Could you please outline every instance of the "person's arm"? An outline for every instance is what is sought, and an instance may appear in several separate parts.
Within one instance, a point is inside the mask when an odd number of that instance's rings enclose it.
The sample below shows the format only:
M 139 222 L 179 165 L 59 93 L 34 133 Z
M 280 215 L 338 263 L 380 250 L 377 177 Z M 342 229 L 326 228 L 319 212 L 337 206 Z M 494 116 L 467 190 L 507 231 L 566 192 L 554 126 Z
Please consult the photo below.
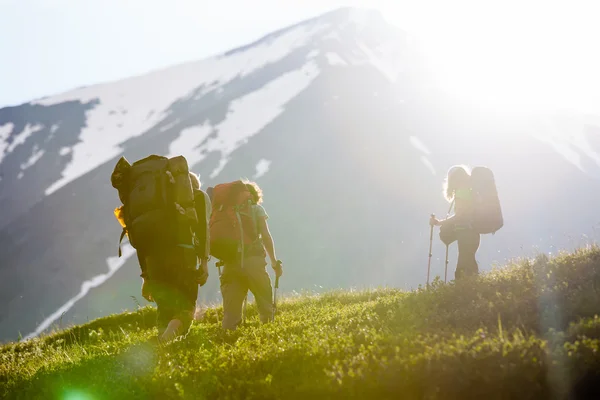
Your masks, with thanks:
M 454 206 L 454 214 L 444 219 L 438 219 L 432 215 L 430 219 L 430 225 L 435 226 L 442 226 L 448 224 L 454 224 L 457 220 L 457 218 L 461 218 L 465 212 L 462 206 L 462 201 L 453 200 L 449 213 Z
M 207 192 L 203 192 L 205 199 L 205 217 L 206 222 L 205 227 L 205 235 L 206 239 L 205 252 L 204 254 L 206 259 L 208 259 L 210 255 L 210 234 L 209 225 L 212 212 L 212 205 L 210 197 Z
M 271 266 L 276 272 L 276 276 L 278 277 L 282 275 L 282 268 L 281 263 L 279 263 L 277 259 L 275 250 L 274 241 L 268 227 L 266 216 L 262 216 L 257 219 L 258 224 L 259 232 L 262 238 L 263 244 L 268 255 L 270 259 Z
M 205 211 L 203 221 L 203 231 L 205 239 L 204 243 L 204 247 L 200 254 L 200 271 L 201 271 L 198 282 L 202 287 L 206 282 L 209 275 L 208 265 L 208 261 L 210 253 L 210 239 L 209 224 L 210 218 L 212 211 L 212 207 L 210 199 L 207 193 L 202 192 L 204 199 L 204 203 Z
M 266 219 L 266 217 L 258 217 L 258 222 L 259 232 L 262 238 L 265 249 L 270 259 L 272 265 L 276 264 L 277 260 L 275 252 L 275 248 L 273 239 L 270 233 Z
M 197 277 L 197 282 L 201 287 L 205 284 L 208 278 L 208 256 L 209 252 L 208 245 L 208 221 L 210 217 L 210 204 L 206 204 L 209 200 L 207 195 L 203 191 L 196 189 L 194 192 L 194 198 L 195 208 L 198 220 L 194 228 L 195 236 L 196 234 L 195 248 L 196 254 L 200 262 L 200 268 Z
M 148 287 L 146 279 L 147 277 L 145 257 L 140 251 L 136 251 L 141 270 L 142 284 L 141 290 L 143 298 L 150 302 L 154 301 Z

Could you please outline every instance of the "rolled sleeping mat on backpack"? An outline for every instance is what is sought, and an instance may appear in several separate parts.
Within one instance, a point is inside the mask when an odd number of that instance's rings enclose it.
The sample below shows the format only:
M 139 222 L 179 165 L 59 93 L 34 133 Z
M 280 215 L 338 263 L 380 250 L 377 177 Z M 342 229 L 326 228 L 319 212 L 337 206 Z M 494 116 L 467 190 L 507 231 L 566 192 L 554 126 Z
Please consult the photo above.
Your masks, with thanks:
M 114 188 L 117 189 L 120 201 L 125 204 L 125 202 L 127 191 L 127 184 L 129 177 L 129 173 L 131 169 L 131 165 L 125 157 L 121 157 L 118 161 L 111 175 L 111 183 Z
M 168 160 L 168 171 L 170 171 L 172 178 L 171 183 L 173 184 L 172 189 L 172 200 L 185 208 L 191 207 L 193 208 L 194 193 L 189 174 L 189 170 L 187 160 L 182 156 L 176 156 Z

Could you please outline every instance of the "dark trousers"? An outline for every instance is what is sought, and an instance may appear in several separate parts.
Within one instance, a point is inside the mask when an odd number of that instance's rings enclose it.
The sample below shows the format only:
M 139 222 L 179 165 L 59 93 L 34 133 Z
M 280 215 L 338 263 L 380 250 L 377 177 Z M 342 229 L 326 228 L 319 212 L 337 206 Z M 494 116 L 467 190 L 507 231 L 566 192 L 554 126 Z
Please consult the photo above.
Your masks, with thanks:
M 476 257 L 476 253 L 480 244 L 480 234 L 470 229 L 457 230 L 458 258 L 455 274 L 455 280 L 460 280 L 471 276 L 475 276 L 479 273 Z
M 147 274 L 147 282 L 150 293 L 157 305 L 157 323 L 159 334 L 164 331 L 171 320 L 176 319 L 182 321 L 182 331 L 187 331 L 192 323 L 198 292 L 198 285 L 195 278 L 195 269 L 197 261 L 195 250 L 178 246 L 174 246 L 157 250 L 143 256 Z

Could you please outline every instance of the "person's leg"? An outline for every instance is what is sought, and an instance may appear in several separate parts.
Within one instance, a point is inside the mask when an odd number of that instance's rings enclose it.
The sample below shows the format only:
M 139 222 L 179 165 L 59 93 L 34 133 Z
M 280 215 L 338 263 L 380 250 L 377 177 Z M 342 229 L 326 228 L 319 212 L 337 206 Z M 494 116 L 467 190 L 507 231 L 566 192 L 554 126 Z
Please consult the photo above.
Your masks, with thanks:
M 163 276 L 164 282 L 161 282 L 160 301 L 163 312 L 161 318 L 161 327 L 159 331 L 159 337 L 160 341 L 165 342 L 187 333 L 192 322 L 198 290 L 198 286 L 195 281 L 194 271 L 197 258 L 194 250 L 177 246 L 163 252 L 163 270 L 171 272 Z
M 222 323 L 222 327 L 227 330 L 235 330 L 242 320 L 242 308 L 248 289 L 247 279 L 241 271 L 239 265 L 226 264 L 223 269 L 223 272 L 220 278 L 221 284 L 220 286 L 223 299 L 223 310 L 224 314 Z
M 149 282 L 153 299 L 155 301 L 157 308 L 157 317 L 156 321 L 159 339 L 163 335 L 167 328 L 175 313 L 175 311 L 171 303 L 169 294 L 167 293 L 170 291 L 161 284 L 157 282 Z
M 457 267 L 455 275 L 456 279 L 457 280 L 478 274 L 478 265 L 476 259 L 476 253 L 480 244 L 480 235 L 472 230 L 466 230 L 460 232 L 458 236 L 458 258 Z
M 192 323 L 195 309 L 198 292 L 198 287 L 195 277 L 195 270 L 197 263 L 197 256 L 194 249 L 180 247 L 178 246 L 174 251 L 172 260 L 174 271 L 177 271 L 177 277 L 173 284 L 173 288 L 172 299 L 175 312 L 172 319 L 163 335 L 163 340 L 170 340 L 178 336 L 187 334 Z
M 478 265 L 476 258 L 476 254 L 480 245 L 480 234 L 476 232 L 472 231 L 469 234 L 469 249 L 468 253 L 470 257 L 468 261 L 468 276 L 475 276 L 479 274 L 479 270 Z
M 248 278 L 248 285 L 250 290 L 254 295 L 261 322 L 264 323 L 271 321 L 273 314 L 273 292 L 270 277 L 265 268 L 267 264 L 264 257 L 249 257 L 245 262 L 245 268 Z
M 161 336 L 161 340 L 168 341 L 173 339 L 178 336 L 187 334 L 192 324 L 195 307 L 195 302 L 197 295 L 197 286 L 187 285 L 187 287 L 181 287 L 174 291 L 171 298 L 172 304 L 172 316 L 165 330 Z

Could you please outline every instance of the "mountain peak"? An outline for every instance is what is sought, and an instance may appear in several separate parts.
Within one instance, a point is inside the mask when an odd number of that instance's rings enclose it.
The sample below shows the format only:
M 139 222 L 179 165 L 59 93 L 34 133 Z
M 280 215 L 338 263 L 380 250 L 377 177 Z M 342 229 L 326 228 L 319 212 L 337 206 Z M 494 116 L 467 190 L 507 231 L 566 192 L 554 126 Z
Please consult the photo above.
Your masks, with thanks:
M 247 50 L 255 46 L 269 42 L 278 38 L 293 30 L 304 29 L 309 30 L 313 27 L 319 25 L 326 25 L 330 29 L 344 29 L 350 25 L 355 27 L 359 32 L 367 28 L 374 28 L 391 27 L 384 18 L 380 11 L 376 9 L 357 7 L 344 6 L 296 23 L 268 34 L 248 44 L 233 49 L 223 53 L 223 56 L 228 56 L 238 52 Z

